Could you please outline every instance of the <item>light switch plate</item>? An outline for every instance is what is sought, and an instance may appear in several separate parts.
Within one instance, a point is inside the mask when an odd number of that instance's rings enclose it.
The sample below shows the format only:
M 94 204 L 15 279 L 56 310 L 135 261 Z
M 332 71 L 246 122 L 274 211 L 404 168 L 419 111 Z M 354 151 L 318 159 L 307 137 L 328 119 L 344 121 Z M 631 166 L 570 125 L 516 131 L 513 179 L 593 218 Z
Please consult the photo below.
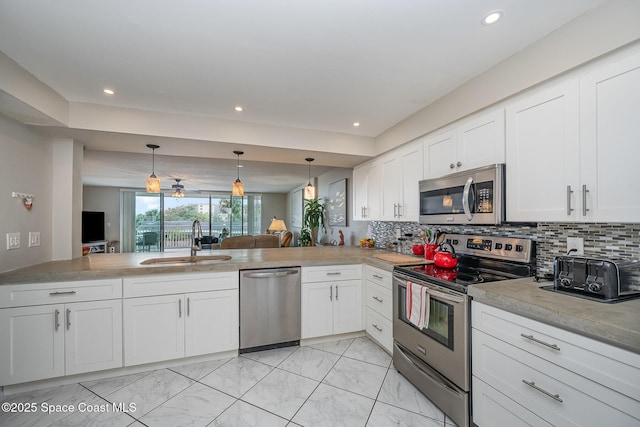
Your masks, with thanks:
M 29 232 L 29 241 L 28 246 L 31 247 L 36 247 L 40 246 L 40 232 Z
M 6 234 L 7 244 L 7 250 L 19 249 L 20 247 L 20 233 L 8 233 Z

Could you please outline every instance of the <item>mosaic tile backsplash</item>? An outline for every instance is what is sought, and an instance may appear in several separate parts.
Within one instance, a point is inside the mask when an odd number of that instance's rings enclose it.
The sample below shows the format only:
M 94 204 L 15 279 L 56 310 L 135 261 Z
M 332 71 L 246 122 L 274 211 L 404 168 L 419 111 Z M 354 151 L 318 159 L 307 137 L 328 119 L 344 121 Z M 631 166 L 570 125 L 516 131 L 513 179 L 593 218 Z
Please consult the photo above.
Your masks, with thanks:
M 640 259 L 640 224 L 564 223 L 539 223 L 532 224 L 493 226 L 432 226 L 446 233 L 469 234 L 484 234 L 505 237 L 519 237 L 532 239 L 536 242 L 537 274 L 553 273 L 553 261 L 556 256 L 567 254 L 566 237 L 580 237 L 584 239 L 584 256 L 611 259 Z M 415 223 L 371 221 L 370 225 L 371 235 L 376 241 L 376 246 L 393 250 L 397 248 L 397 234 L 399 229 L 402 236 L 406 234 L 412 234 L 417 242 L 419 235 L 419 231 L 425 227 Z

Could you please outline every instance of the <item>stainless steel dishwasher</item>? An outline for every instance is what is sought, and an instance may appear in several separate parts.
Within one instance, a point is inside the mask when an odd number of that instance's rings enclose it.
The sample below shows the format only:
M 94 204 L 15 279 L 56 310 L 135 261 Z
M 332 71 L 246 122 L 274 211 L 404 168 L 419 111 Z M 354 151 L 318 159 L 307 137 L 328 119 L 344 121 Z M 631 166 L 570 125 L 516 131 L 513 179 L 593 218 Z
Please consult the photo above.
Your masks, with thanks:
M 299 345 L 301 333 L 301 283 L 299 267 L 256 270 L 240 270 L 240 353 L 294 345 Z

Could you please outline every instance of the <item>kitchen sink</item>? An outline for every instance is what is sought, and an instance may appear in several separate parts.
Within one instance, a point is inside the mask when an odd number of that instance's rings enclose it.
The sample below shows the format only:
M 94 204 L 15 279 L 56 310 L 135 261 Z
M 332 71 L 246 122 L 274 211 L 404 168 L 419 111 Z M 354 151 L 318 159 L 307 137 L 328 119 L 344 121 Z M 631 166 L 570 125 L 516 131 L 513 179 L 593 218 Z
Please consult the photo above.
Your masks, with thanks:
M 153 258 L 145 260 L 140 263 L 141 265 L 164 264 L 198 264 L 219 261 L 228 261 L 233 257 L 226 255 L 204 255 L 202 256 L 193 256 L 173 257 Z

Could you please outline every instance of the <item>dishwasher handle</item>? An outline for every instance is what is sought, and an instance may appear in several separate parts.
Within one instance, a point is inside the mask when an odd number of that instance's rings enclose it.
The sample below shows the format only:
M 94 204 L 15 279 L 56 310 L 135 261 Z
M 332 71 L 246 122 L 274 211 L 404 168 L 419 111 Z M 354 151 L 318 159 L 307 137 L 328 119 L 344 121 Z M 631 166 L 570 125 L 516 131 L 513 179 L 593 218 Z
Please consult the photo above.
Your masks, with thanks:
M 250 278 L 265 278 L 280 277 L 284 277 L 288 275 L 292 275 L 300 273 L 299 271 L 294 269 L 288 270 L 283 270 L 271 272 L 249 272 L 243 273 L 243 277 Z

